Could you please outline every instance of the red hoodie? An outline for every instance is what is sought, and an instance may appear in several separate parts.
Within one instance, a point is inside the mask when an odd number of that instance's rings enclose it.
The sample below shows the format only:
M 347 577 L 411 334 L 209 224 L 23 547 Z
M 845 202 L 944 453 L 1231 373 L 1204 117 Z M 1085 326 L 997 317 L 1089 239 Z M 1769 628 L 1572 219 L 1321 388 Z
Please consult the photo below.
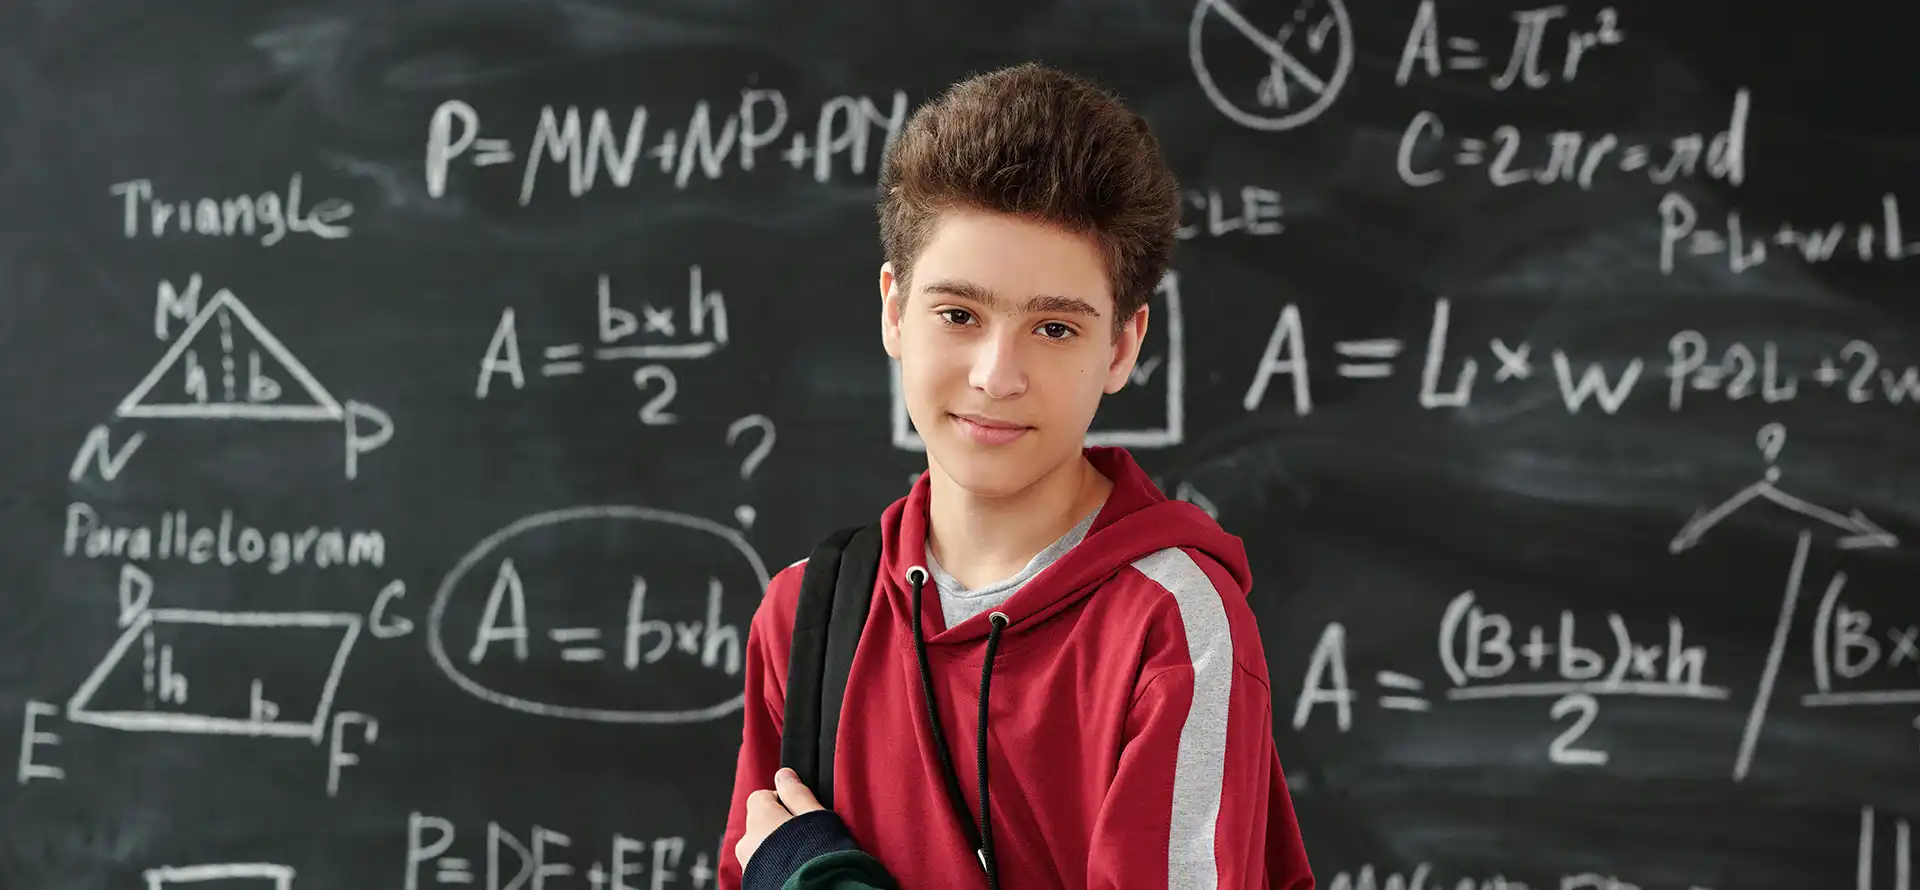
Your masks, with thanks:
M 860 848 L 876 857 L 906 890 L 987 887 L 981 860 L 951 793 L 929 722 L 914 629 L 915 595 L 939 720 L 969 821 L 978 820 L 979 701 L 990 633 L 997 637 L 986 712 L 989 833 L 1000 886 L 1022 890 L 1049 888 L 1210 888 L 1311 890 L 1315 887 L 1275 745 L 1267 660 L 1246 595 L 1251 579 L 1242 543 L 1193 505 L 1164 497 L 1123 448 L 1090 447 L 1084 453 L 1115 486 L 1082 542 L 1036 575 L 998 610 L 945 627 L 936 586 L 924 574 L 929 482 L 926 475 L 882 514 L 883 543 L 875 596 L 850 672 L 836 746 L 834 807 Z M 804 560 L 777 573 L 752 621 L 747 648 L 744 725 L 719 877 L 721 890 L 741 888 L 741 869 L 731 851 L 744 833 L 745 797 L 771 785 L 779 760 L 787 655 Z M 1009 619 L 997 631 L 993 614 Z

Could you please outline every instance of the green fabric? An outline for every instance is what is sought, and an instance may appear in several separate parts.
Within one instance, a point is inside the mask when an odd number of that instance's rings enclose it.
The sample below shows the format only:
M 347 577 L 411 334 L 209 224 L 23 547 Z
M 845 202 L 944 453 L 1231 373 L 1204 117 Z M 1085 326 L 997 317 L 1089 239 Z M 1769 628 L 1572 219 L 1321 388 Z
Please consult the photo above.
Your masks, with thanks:
M 782 890 L 898 890 L 898 884 L 874 857 L 860 850 L 841 850 L 812 858 L 795 871 L 782 886 Z

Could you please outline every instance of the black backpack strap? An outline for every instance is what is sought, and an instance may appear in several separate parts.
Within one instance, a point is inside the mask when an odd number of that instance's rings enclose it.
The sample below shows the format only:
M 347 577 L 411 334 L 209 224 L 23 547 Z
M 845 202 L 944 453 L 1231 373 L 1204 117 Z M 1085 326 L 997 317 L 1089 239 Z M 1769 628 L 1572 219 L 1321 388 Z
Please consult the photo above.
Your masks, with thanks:
M 881 549 L 881 537 L 879 525 L 864 526 L 850 539 L 841 556 L 827 639 L 821 686 L 821 716 L 818 729 L 819 787 L 825 789 L 828 796 L 819 798 L 824 807 L 831 808 L 837 732 L 854 653 L 866 622 L 874 594 Z
M 838 721 L 852 656 L 869 609 L 881 550 L 878 523 L 840 529 L 818 544 L 804 569 L 795 615 L 790 653 L 781 748 L 781 764 L 794 770 L 825 808 L 832 809 L 833 756 Z

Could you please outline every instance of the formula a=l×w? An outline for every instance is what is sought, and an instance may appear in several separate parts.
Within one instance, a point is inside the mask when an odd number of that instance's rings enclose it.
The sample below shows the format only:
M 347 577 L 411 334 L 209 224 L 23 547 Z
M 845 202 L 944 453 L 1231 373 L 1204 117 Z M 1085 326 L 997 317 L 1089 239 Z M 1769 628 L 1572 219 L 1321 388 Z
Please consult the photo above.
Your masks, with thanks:
M 1295 414 L 1308 415 L 1331 394 L 1341 401 L 1373 398 L 1366 390 L 1381 386 L 1415 390 L 1414 404 L 1426 410 L 1467 409 L 1490 389 L 1550 386 L 1568 414 L 1617 414 L 1636 396 L 1659 399 L 1671 413 L 1708 398 L 1768 405 L 1799 399 L 1830 399 L 1841 405 L 1909 408 L 1920 405 L 1920 366 L 1861 338 L 1796 336 L 1792 342 L 1717 340 L 1697 329 L 1680 329 L 1642 344 L 1628 336 L 1610 335 L 1604 347 L 1552 343 L 1543 338 L 1506 335 L 1479 324 L 1473 334 L 1461 333 L 1454 324 L 1456 311 L 1449 297 L 1435 299 L 1425 332 L 1409 336 L 1390 330 L 1320 344 L 1309 341 L 1307 312 L 1292 302 L 1279 309 L 1261 355 L 1249 362 L 1242 406 L 1249 413 L 1263 409 L 1271 396 L 1290 403 Z M 1499 394 L 1497 404 L 1511 404 L 1511 395 Z

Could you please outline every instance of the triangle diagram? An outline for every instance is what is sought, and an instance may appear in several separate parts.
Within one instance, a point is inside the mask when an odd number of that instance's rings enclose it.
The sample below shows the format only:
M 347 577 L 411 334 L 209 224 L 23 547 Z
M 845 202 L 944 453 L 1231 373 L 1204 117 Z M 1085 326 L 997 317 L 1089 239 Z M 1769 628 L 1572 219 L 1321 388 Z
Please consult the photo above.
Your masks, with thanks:
M 339 420 L 344 414 L 338 402 L 257 318 L 228 289 L 220 289 L 197 314 L 145 378 L 123 400 L 115 412 L 122 417 L 285 420 Z

